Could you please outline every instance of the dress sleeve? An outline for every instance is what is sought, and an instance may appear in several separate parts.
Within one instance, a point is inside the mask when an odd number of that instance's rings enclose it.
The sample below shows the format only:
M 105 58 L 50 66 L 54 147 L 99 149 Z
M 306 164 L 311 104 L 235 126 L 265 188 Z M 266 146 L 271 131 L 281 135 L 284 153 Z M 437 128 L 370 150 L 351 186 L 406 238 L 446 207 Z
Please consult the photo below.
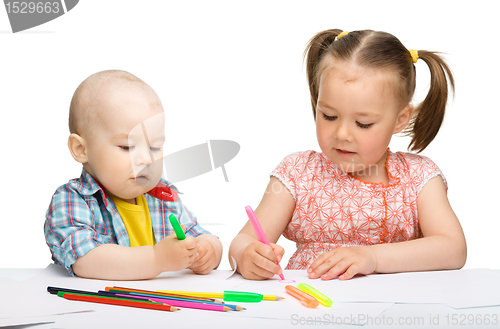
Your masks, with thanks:
M 270 175 L 275 177 L 279 179 L 287 188 L 293 196 L 297 203 L 297 192 L 298 184 L 304 179 L 305 169 L 310 159 L 311 151 L 306 151 L 304 152 L 299 152 L 291 154 L 285 157 L 276 168 L 272 171 Z
M 81 257 L 91 250 L 102 244 L 110 242 L 112 236 L 98 234 L 94 227 L 94 217 L 89 206 L 78 192 L 65 185 L 59 188 L 53 196 L 50 206 L 46 213 L 46 220 L 44 226 L 44 231 L 46 242 L 50 249 L 52 257 L 55 262 L 63 265 L 71 275 L 75 275 L 71 266 L 80 257 Z
M 448 190 L 448 186 L 447 181 L 444 175 L 441 171 L 439 167 L 431 160 L 425 156 L 416 155 L 411 161 L 411 165 L 410 167 L 412 179 L 413 180 L 417 195 L 425 185 L 428 181 L 437 176 L 440 176 L 443 180 L 444 185 L 446 190 Z

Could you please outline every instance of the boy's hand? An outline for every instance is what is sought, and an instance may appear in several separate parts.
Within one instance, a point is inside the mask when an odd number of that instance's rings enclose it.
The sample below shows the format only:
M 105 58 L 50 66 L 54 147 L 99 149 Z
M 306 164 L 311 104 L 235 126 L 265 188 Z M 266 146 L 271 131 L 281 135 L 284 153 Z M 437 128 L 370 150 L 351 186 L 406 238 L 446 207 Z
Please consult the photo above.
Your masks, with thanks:
M 281 274 L 281 269 L 276 263 L 280 261 L 284 253 L 284 250 L 281 246 L 271 243 L 271 248 L 267 245 L 259 241 L 255 241 L 248 245 L 244 251 L 242 257 L 242 263 L 238 268 L 240 274 L 247 279 L 258 280 L 262 280 L 270 278 L 277 274 Z
M 161 272 L 170 271 L 178 271 L 187 268 L 192 265 L 196 257 L 198 249 L 198 245 L 196 241 L 193 237 L 187 237 L 183 240 L 178 240 L 176 235 L 173 233 L 159 242 L 154 247 L 156 262 Z M 185 226 L 181 225 L 184 232 L 185 230 Z
M 192 270 L 195 274 L 203 274 L 203 275 L 207 274 L 216 267 L 217 263 L 217 259 L 215 249 L 211 242 L 206 239 L 199 237 L 194 240 L 198 243 L 198 254 L 196 258 L 193 262 L 188 268 Z
M 314 279 L 319 277 L 323 280 L 330 280 L 338 276 L 340 280 L 346 280 L 351 278 L 357 274 L 370 274 L 374 272 L 377 265 L 377 260 L 375 255 L 369 247 L 363 246 L 355 246 L 353 247 L 342 247 L 323 253 L 312 263 L 307 271 L 309 274 L 309 278 Z

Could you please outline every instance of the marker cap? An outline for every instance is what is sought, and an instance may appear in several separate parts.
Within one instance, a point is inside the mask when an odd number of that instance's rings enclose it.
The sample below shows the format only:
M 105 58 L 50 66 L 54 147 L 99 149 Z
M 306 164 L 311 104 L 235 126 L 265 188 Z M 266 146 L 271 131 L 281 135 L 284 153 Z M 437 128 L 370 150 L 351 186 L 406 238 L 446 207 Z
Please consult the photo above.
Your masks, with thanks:
M 186 237 L 176 217 L 172 214 L 169 215 L 169 220 L 174 230 L 178 240 L 184 240 Z
M 261 294 L 248 292 L 228 291 L 224 291 L 224 301 L 245 302 L 258 302 L 262 301 L 263 297 L 263 295 Z
M 318 300 L 312 296 L 290 285 L 286 285 L 285 288 L 287 293 L 299 300 L 305 306 L 309 308 L 314 308 L 318 306 L 319 304 Z
M 303 283 L 301 283 L 296 287 L 306 293 L 310 294 L 311 295 L 317 299 L 322 305 L 329 307 L 331 307 L 332 303 L 331 299 L 326 296 L 311 286 L 307 284 Z

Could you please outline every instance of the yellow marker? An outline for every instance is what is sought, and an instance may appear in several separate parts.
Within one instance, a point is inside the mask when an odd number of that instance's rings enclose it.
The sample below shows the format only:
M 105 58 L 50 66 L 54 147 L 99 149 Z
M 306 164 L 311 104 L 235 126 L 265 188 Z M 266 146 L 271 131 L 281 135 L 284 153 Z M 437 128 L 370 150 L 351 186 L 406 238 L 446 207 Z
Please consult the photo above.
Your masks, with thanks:
M 309 285 L 304 283 L 301 283 L 296 287 L 306 293 L 310 294 L 311 295 L 317 299 L 322 305 L 329 307 L 331 307 L 332 303 L 331 299 L 328 298 L 328 297 L 321 293 L 317 290 Z
M 195 297 L 214 298 L 223 299 L 225 295 L 225 293 L 203 292 L 181 291 L 158 290 L 157 290 L 157 292 L 174 294 L 181 295 L 193 296 Z M 284 299 L 284 297 L 273 295 L 263 295 L 262 301 L 263 300 L 268 300 L 277 301 L 281 299 Z

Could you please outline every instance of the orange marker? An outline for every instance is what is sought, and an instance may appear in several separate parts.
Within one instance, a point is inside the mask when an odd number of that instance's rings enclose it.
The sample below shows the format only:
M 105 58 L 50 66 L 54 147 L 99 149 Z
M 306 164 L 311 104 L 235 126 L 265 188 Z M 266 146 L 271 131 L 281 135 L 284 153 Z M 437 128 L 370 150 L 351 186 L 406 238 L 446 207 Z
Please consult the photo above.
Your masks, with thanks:
M 290 285 L 286 285 L 285 288 L 287 293 L 299 300 L 303 305 L 309 308 L 314 308 L 318 306 L 319 304 L 318 300 L 309 294 L 302 291 Z

